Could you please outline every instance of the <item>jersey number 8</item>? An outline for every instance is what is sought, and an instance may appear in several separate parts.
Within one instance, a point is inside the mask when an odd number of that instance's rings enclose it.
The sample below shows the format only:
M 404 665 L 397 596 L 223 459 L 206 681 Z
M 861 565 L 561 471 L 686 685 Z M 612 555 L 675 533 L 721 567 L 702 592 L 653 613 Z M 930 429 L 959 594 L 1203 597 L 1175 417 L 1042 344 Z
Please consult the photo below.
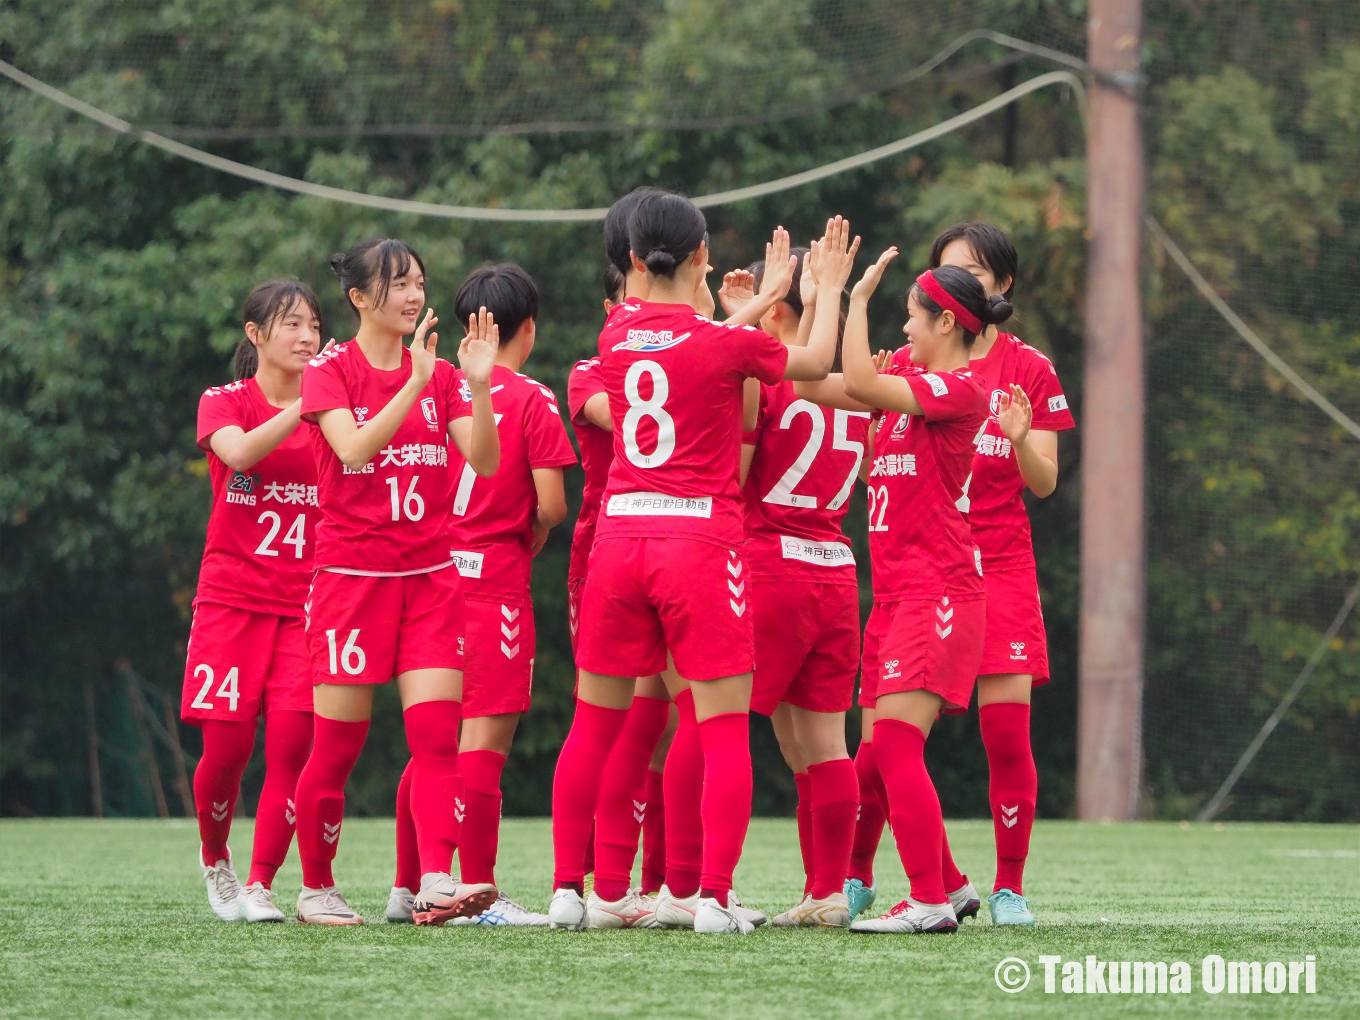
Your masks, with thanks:
M 662 366 L 654 361 L 642 360 L 631 365 L 625 376 L 624 390 L 630 406 L 624 417 L 622 433 L 626 455 L 631 463 L 641 468 L 655 468 L 665 463 L 674 451 L 676 441 L 674 420 L 663 407 L 669 393 L 668 379 Z M 656 447 L 650 454 L 643 453 L 638 444 L 637 430 L 643 418 L 649 418 L 656 423 L 657 431 Z M 653 394 L 648 401 L 640 396 L 639 381 L 644 374 L 650 376 Z

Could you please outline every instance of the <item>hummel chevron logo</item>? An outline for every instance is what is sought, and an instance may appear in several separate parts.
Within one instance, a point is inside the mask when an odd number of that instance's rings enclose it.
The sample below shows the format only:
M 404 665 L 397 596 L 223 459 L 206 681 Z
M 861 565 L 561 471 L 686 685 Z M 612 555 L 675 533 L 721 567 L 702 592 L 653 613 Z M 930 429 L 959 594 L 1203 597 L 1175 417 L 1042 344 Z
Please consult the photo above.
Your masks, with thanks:
M 454 807 L 454 812 L 456 820 L 460 823 L 463 821 L 465 813 L 465 804 L 461 799 L 455 798 Z
M 295 825 L 295 805 L 293 799 L 286 799 L 285 816 L 286 823 L 290 825 Z
M 1018 820 L 1017 815 L 1018 809 L 1018 805 L 1009 807 L 1002 805 L 1001 807 L 1002 823 L 1005 827 L 1010 828 L 1014 827 Z
M 952 618 L 955 612 L 952 608 L 947 611 L 937 607 L 936 612 L 937 616 L 942 623 L 948 623 Z
M 946 639 L 952 632 L 952 625 L 946 626 L 942 628 L 937 624 L 935 627 L 935 631 L 941 639 Z
M 738 561 L 733 561 L 727 562 L 726 567 L 728 571 L 734 579 L 740 578 L 743 570 L 742 564 Z
M 633 816 L 636 822 L 640 823 L 644 822 L 646 803 L 633 800 L 634 811 Z
M 323 838 L 328 844 L 333 844 L 338 840 L 341 823 L 336 823 L 333 825 L 323 822 Z
M 501 612 L 509 622 L 514 622 L 520 614 L 521 610 L 522 609 L 516 608 L 512 610 L 508 607 L 504 605 L 501 605 Z
M 736 616 L 740 617 L 744 615 L 745 605 L 744 601 L 739 603 L 732 599 L 729 599 L 729 605 Z
M 508 646 L 504 641 L 500 641 L 500 649 L 505 656 L 512 659 L 518 655 L 520 650 L 520 646 L 517 642 L 514 646 Z
M 935 625 L 935 633 L 942 639 L 947 638 L 952 632 L 952 626 L 951 621 L 954 614 L 953 608 L 944 609 L 949 603 L 948 595 L 941 598 L 941 606 L 937 607 L 936 614 L 940 622 Z
M 225 800 L 221 802 L 212 802 L 212 808 L 211 815 L 213 819 L 220 822 L 226 818 L 228 813 L 228 801 Z
M 728 585 L 729 589 L 734 597 L 739 598 L 744 594 L 745 583 L 735 584 L 729 580 Z
M 500 628 L 503 635 L 507 640 L 514 640 L 520 633 L 521 627 L 517 625 L 513 629 L 501 622 Z

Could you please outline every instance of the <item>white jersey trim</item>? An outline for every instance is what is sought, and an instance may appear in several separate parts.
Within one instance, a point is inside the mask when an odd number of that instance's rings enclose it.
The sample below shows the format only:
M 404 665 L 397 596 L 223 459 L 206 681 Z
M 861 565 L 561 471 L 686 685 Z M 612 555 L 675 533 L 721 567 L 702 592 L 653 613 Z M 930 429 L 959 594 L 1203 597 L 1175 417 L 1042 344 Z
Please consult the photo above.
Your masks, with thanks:
M 779 539 L 783 558 L 799 561 L 826 567 L 855 566 L 855 561 L 852 549 L 847 544 L 838 542 L 824 542 L 784 535 L 780 535 Z
M 713 497 L 683 497 L 654 492 L 617 493 L 609 498 L 606 510 L 607 516 L 675 516 L 711 518 Z
M 451 559 L 436 566 L 406 571 L 375 571 L 338 567 L 324 567 L 319 569 L 328 572 L 354 576 L 377 577 L 403 577 L 436 572 L 446 568 L 453 564 L 455 560 Z

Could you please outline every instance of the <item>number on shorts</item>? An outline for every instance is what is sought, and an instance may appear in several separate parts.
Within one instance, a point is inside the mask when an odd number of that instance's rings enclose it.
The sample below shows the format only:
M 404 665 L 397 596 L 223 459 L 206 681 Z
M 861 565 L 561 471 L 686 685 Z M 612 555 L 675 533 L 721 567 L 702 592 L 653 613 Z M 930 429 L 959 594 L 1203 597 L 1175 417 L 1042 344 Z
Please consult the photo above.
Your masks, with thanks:
M 328 644 L 330 673 L 337 676 L 341 669 L 351 676 L 362 674 L 366 666 L 366 655 L 363 649 L 357 645 L 357 639 L 360 633 L 359 629 L 352 629 L 342 649 L 337 650 L 336 629 L 326 630 Z
M 655 468 L 665 463 L 673 453 L 676 441 L 674 420 L 663 407 L 669 392 L 668 379 L 661 365 L 651 360 L 641 360 L 630 366 L 625 378 L 624 389 L 630 408 L 625 414 L 622 431 L 626 455 L 633 464 L 643 468 Z M 643 418 L 651 418 L 657 425 L 657 442 L 655 450 L 649 454 L 643 454 L 638 445 L 637 434 L 638 427 Z M 639 382 L 643 374 L 650 375 L 654 392 L 649 400 L 642 400 L 639 390 Z
M 872 485 L 868 488 L 869 522 L 868 531 L 886 532 L 890 529 L 884 521 L 889 500 L 889 496 L 886 484 L 875 489 Z M 877 514 L 877 519 L 875 522 L 875 514 Z
M 206 700 L 214 680 L 212 667 L 202 663 L 194 668 L 194 678 L 204 674 L 205 679 L 197 695 L 191 704 L 192 708 L 210 711 L 215 709 L 214 704 Z M 236 712 L 239 699 L 238 678 L 238 667 L 232 666 L 215 692 L 216 697 L 226 698 L 229 702 L 228 711 Z
M 419 476 L 412 475 L 404 498 L 399 498 L 399 480 L 394 475 L 385 479 L 391 490 L 392 520 L 399 521 L 404 513 L 407 518 L 412 521 L 418 521 L 423 518 L 425 507 L 423 498 L 415 491 Z
M 454 515 L 465 516 L 469 505 L 473 487 L 478 476 L 470 463 L 465 463 L 454 498 L 452 511 Z M 499 413 L 494 416 L 495 423 L 499 425 L 503 418 L 503 414 Z

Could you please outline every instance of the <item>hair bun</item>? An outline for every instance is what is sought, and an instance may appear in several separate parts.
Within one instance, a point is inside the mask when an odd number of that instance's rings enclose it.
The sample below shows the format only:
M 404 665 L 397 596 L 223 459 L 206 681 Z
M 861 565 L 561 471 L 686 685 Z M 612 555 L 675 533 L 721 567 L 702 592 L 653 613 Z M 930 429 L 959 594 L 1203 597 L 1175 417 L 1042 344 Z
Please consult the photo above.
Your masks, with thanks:
M 329 264 L 333 272 L 337 277 L 341 277 L 343 264 L 347 256 L 345 252 L 336 252 L 329 259 Z
M 1009 319 L 1013 313 L 1013 306 L 1007 298 L 1001 295 L 993 295 L 988 297 L 983 318 L 984 323 L 994 325 L 1002 323 Z
M 676 269 L 677 263 L 675 256 L 667 250 L 658 248 L 649 252 L 644 260 L 647 270 L 655 275 L 666 276 L 672 275 Z

